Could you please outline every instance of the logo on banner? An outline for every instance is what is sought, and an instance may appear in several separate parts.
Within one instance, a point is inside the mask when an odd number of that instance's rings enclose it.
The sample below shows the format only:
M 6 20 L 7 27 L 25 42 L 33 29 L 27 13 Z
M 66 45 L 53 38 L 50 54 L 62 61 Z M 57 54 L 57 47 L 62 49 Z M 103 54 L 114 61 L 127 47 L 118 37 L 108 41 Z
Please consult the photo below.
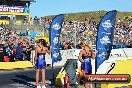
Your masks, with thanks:
M 51 27 L 55 29 L 53 30 L 58 30 L 62 27 L 57 23 Z
M 58 37 L 55 37 L 53 41 L 55 45 L 56 44 L 57 44 L 59 40 L 58 41 Z
M 53 56 L 55 58 L 57 58 L 59 55 L 59 53 L 54 53 Z
M 109 37 L 108 36 L 104 36 L 101 40 L 100 38 L 100 42 L 103 44 L 106 44 L 111 43 Z
M 43 55 L 39 55 L 39 58 L 44 58 L 44 56 Z
M 108 20 L 103 23 L 102 24 L 102 25 L 105 30 L 107 30 L 107 29 L 112 27 L 112 25 L 110 21 L 111 20 Z
M 103 61 L 107 55 L 107 53 L 106 52 L 103 52 L 97 56 L 102 59 Z

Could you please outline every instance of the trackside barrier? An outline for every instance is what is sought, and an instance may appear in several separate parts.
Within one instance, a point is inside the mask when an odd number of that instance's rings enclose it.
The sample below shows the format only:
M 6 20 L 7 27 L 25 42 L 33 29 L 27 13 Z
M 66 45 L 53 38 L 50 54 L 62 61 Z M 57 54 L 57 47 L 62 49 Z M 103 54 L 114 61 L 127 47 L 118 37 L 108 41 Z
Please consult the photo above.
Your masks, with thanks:
M 112 63 L 110 62 L 114 62 L 113 61 L 122 59 L 122 60 L 126 59 L 124 60 L 129 59 L 131 59 L 132 55 L 131 51 L 132 53 L 132 48 L 124 48 L 120 49 L 112 49 L 110 56 L 110 58 L 103 63 L 110 64 Z M 62 60 L 58 62 L 55 62 L 54 66 L 63 66 L 67 60 L 68 59 L 78 59 L 79 53 L 81 49 L 70 49 L 66 50 L 61 50 Z M 52 62 L 51 57 L 50 55 L 46 54 L 46 64 L 50 64 L 50 66 Z M 31 62 L 34 62 L 34 60 L 33 60 L 35 55 L 35 51 L 32 51 L 31 59 L 32 57 Z M 92 65 L 94 69 L 95 66 L 95 60 L 92 60 Z M 78 63 L 80 66 L 79 60 Z
M 111 67 L 112 63 L 115 63 L 116 66 L 117 61 L 126 60 L 132 60 L 132 48 L 122 48 L 120 49 L 112 49 L 109 59 L 103 62 L 104 63 L 100 65 L 97 71 L 97 74 L 106 74 Z M 103 71 L 102 72 L 102 70 L 103 70 Z

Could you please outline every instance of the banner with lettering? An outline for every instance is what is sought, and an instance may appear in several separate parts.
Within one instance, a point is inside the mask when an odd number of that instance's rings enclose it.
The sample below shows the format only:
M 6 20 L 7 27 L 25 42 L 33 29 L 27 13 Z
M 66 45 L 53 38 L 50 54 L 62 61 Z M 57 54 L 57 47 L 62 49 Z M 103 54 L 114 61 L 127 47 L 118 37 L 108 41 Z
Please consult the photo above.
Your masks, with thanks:
M 96 41 L 96 48 L 97 52 L 96 57 L 96 72 L 97 70 L 102 63 L 109 58 L 113 44 L 114 32 L 114 30 L 116 18 L 117 11 L 113 10 L 114 11 L 111 11 L 107 13 L 106 14 L 102 19 L 99 24 L 98 29 Z
M 1 7 L 0 5 L 0 12 L 16 12 L 23 13 L 28 12 L 28 7 L 20 6 L 6 6 L 2 5 Z
M 54 62 L 61 61 L 62 59 L 59 46 L 60 36 L 62 26 L 64 19 L 64 15 L 63 14 L 61 15 L 57 15 L 55 18 L 54 17 L 50 26 L 50 42 L 52 47 L 51 52 L 52 52 L 51 54 L 52 62 L 52 66 Z

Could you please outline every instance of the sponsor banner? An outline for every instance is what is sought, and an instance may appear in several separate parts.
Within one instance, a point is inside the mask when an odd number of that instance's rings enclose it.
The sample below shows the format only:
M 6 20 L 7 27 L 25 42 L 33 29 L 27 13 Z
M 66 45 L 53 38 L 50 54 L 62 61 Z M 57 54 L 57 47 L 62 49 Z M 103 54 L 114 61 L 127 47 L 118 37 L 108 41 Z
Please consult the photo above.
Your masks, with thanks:
M 116 18 L 117 11 L 113 10 L 115 11 L 111 11 L 106 14 L 102 19 L 99 24 L 98 29 L 97 35 L 96 46 L 97 53 L 96 54 L 96 60 L 95 58 L 96 62 L 96 71 L 102 63 L 109 58 L 112 48 L 113 44 L 114 33 L 114 29 Z
M 110 74 L 105 75 L 107 74 L 99 74 L 97 75 L 87 75 L 85 76 L 86 80 L 86 82 L 99 83 L 129 83 L 130 81 L 130 75 L 126 74 L 112 74 L 114 75 Z
M 28 7 L 18 6 L 0 6 L 0 12 L 17 12 L 22 13 L 27 12 Z
M 127 57 L 125 56 L 130 57 L 132 56 L 131 51 L 132 53 L 132 48 L 124 48 L 120 49 L 112 49 L 111 53 L 110 54 L 111 59 L 113 57 Z
M 60 35 L 62 26 L 64 19 L 64 15 L 62 14 L 63 15 L 58 15 L 55 17 L 54 17 L 50 26 L 50 33 L 49 31 L 50 39 L 50 43 L 52 47 L 51 52 L 52 52 L 51 54 L 52 62 L 52 66 L 54 62 L 57 62 L 62 60 L 61 54 L 60 52 L 60 48 L 59 44 L 60 46 L 59 40 L 60 42 Z
M 125 56 L 125 52 L 124 54 L 123 49 L 112 49 L 111 54 L 110 52 L 110 57 L 120 57 Z

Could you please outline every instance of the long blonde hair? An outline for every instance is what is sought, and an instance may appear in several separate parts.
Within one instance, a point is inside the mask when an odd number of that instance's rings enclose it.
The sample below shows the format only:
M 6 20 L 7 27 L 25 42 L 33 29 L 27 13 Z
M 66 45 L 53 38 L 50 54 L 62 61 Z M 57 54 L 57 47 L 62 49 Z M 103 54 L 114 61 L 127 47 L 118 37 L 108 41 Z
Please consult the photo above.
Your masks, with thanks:
M 92 50 L 93 50 L 92 43 L 91 41 L 88 41 L 88 39 L 84 39 L 83 42 L 86 46 L 87 46 Z
M 93 53 L 93 51 L 92 42 L 87 40 L 88 39 L 84 39 L 83 42 L 85 45 L 89 47 L 92 52 L 90 53 L 92 53 L 91 57 L 94 58 L 96 57 L 95 53 Z

